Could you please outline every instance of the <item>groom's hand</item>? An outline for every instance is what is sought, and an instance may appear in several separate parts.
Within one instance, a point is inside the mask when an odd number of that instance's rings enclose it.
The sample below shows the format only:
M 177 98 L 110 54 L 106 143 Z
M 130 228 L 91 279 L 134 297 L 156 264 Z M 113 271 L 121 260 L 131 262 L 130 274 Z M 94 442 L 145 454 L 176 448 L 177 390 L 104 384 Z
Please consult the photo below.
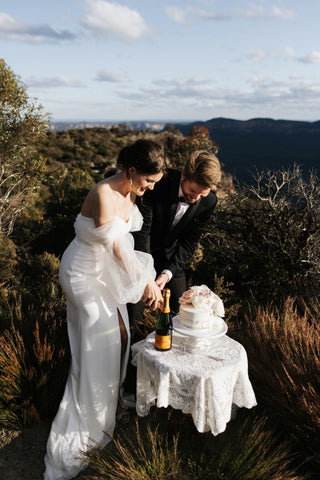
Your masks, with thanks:
M 157 277 L 156 282 L 156 284 L 159 286 L 160 290 L 164 290 L 163 289 L 168 281 L 169 281 L 169 275 L 166 273 L 162 273 Z

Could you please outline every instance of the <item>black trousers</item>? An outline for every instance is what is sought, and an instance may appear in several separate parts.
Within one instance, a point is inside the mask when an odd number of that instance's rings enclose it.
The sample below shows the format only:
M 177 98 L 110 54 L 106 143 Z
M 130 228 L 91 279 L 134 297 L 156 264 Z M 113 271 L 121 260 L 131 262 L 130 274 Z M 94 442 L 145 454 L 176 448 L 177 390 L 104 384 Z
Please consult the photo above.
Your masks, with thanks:
M 143 333 L 143 321 L 145 306 L 144 302 L 141 301 L 135 304 L 127 304 L 131 334 L 131 344 L 143 339 L 147 334 L 148 332 Z M 169 288 L 171 292 L 170 301 L 170 308 L 173 316 L 177 314 L 179 310 L 179 298 L 187 288 L 187 282 L 185 272 L 181 276 L 172 278 L 165 286 L 165 288 Z M 130 352 L 125 383 L 125 390 L 135 394 L 136 382 L 136 368 L 131 363 L 131 350 Z

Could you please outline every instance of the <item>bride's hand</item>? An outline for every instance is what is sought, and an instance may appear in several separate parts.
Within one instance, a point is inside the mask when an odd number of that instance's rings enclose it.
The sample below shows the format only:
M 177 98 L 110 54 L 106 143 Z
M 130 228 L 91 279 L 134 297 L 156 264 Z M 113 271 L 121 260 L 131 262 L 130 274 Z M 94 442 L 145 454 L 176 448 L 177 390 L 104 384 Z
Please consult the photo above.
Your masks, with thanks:
M 163 301 L 163 297 L 160 289 L 156 283 L 155 281 L 150 281 L 146 286 L 142 297 L 141 300 L 145 302 L 146 306 L 150 307 L 153 311 L 160 307 Z

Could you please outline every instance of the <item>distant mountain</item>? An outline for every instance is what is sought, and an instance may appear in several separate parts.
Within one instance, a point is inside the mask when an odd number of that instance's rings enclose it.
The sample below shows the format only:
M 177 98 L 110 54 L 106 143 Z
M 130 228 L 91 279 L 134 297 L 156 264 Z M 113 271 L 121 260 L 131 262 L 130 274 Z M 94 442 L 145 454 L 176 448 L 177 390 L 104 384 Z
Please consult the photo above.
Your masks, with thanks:
M 241 182 L 250 182 L 253 178 L 251 173 L 257 170 L 287 168 L 295 164 L 300 165 L 307 174 L 309 170 L 317 170 L 320 177 L 320 121 L 313 122 L 280 120 L 275 120 L 267 118 L 258 118 L 242 121 L 224 118 L 217 118 L 202 122 L 197 122 L 186 124 L 174 124 L 184 135 L 188 134 L 193 126 L 204 126 L 209 130 L 211 139 L 215 141 L 219 146 L 218 156 L 223 165 L 224 170 L 230 173 Z

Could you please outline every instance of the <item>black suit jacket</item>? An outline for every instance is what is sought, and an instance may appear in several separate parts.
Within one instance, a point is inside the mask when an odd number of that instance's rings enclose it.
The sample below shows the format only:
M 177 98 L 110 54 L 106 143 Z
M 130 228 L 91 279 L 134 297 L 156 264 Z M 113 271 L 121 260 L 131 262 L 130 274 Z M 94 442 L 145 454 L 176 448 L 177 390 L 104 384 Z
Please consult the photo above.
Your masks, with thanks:
M 201 234 L 207 230 L 208 224 L 217 202 L 217 196 L 212 190 L 207 197 L 203 197 L 189 207 L 187 211 L 172 230 L 171 227 L 178 205 L 179 184 L 181 179 L 181 172 L 170 168 L 167 174 L 155 186 L 153 191 L 147 191 L 143 197 L 137 198 L 137 204 L 144 218 L 144 223 L 141 231 L 135 233 L 135 248 L 152 254 L 158 275 L 164 269 L 169 269 L 174 276 L 180 276 L 184 268 L 189 264 L 200 238 Z

